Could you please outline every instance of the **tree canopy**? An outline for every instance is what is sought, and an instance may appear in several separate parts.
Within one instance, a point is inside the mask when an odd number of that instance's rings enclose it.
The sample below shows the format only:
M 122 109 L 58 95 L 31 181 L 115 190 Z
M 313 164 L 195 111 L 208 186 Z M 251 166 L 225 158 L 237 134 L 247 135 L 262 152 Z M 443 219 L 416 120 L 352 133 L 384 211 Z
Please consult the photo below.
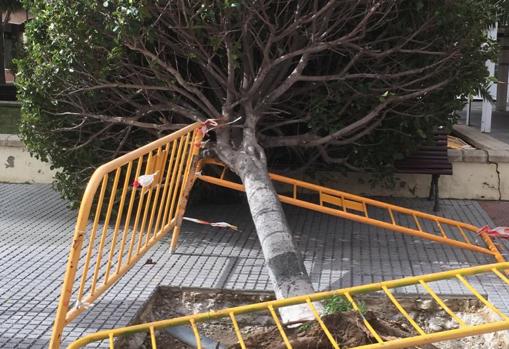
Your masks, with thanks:
M 267 151 L 270 165 L 324 163 L 351 169 L 371 169 L 378 173 L 390 172 L 394 161 L 424 142 L 436 125 L 448 125 L 454 120 L 453 112 L 461 107 L 465 97 L 486 87 L 485 59 L 494 57 L 494 44 L 486 37 L 486 30 L 496 19 L 502 8 L 500 1 L 488 0 L 436 1 L 191 1 L 184 5 L 176 1 L 56 1 L 31 0 L 24 3 L 36 16 L 27 26 L 26 56 L 19 61 L 18 87 L 24 115 L 21 133 L 30 150 L 59 169 L 56 185 L 69 199 L 78 200 L 84 182 L 97 165 L 189 122 L 211 118 L 222 118 L 228 122 L 252 112 L 260 115 L 255 122 L 257 142 Z M 236 138 L 245 118 L 231 128 Z

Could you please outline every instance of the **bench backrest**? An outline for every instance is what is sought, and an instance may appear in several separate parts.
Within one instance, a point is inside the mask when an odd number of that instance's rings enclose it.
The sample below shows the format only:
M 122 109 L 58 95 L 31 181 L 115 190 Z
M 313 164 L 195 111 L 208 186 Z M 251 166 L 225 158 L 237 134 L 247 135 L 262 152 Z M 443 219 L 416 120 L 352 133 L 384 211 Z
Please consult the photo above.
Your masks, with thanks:
M 414 153 L 402 160 L 396 162 L 395 164 L 398 173 L 427 174 L 452 175 L 452 165 L 448 158 L 447 145 L 447 137 L 448 133 L 446 129 L 439 129 L 434 132 L 433 144 L 426 144 L 422 146 Z

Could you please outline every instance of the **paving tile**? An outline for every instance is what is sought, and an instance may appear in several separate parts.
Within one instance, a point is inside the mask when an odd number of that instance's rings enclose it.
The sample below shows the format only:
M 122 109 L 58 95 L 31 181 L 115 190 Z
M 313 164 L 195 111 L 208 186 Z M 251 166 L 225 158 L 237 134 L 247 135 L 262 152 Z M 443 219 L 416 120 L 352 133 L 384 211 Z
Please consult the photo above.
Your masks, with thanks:
M 264 266 L 264 261 L 246 204 L 240 202 L 230 205 L 203 205 L 190 208 L 188 212 L 190 216 L 212 221 L 227 221 L 240 227 L 241 231 L 237 232 L 185 222 L 182 228 L 180 244 L 174 254 L 168 252 L 169 237 L 165 237 L 158 243 L 116 284 L 98 300 L 92 308 L 70 324 L 64 331 L 64 343 L 102 328 L 125 326 L 159 285 L 255 290 L 271 290 L 271 284 Z M 0 287 L 0 348 L 47 348 L 75 222 L 75 215 L 48 185 L 4 184 L 0 184 L 0 276 L 3 282 Z M 292 207 L 284 207 L 306 267 L 317 291 L 458 268 L 492 262 L 489 258 L 469 251 L 461 250 L 360 224 Z M 494 224 L 477 202 L 465 200 L 442 200 L 440 214 L 480 226 Z M 482 281 L 472 278 L 471 283 L 503 310 L 509 310 L 509 290 L 497 278 Z M 433 288 L 440 294 L 468 294 L 455 280 L 434 283 Z M 426 200 L 412 199 L 389 199 L 396 204 L 430 212 L 432 203 Z M 423 292 L 417 286 L 410 286 L 398 289 L 396 293 L 418 294 Z M 156 265 L 144 265 L 146 258 L 152 258 Z M 375 216 L 381 212 L 369 212 Z

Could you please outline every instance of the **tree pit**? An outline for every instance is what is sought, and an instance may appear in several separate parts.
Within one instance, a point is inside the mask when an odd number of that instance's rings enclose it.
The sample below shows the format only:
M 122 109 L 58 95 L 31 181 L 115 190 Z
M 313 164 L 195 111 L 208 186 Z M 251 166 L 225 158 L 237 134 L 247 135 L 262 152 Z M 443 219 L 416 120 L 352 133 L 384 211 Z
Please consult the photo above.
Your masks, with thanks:
M 361 313 L 352 310 L 347 301 L 340 297 L 335 297 L 325 302 L 325 310 L 330 313 L 321 318 L 341 348 L 349 348 L 378 342 L 364 323 L 366 319 L 384 341 L 416 336 L 416 330 L 393 305 L 389 299 L 379 296 L 361 296 L 355 298 L 360 307 Z M 159 287 L 150 299 L 139 312 L 131 324 L 135 324 L 173 318 L 186 315 L 270 300 L 274 297 L 271 293 L 202 289 L 186 289 L 166 287 Z M 246 347 L 250 349 L 284 349 L 286 346 L 269 312 L 265 311 L 238 315 L 236 317 Z M 398 301 L 425 332 L 430 333 L 458 328 L 458 324 L 431 299 L 422 298 L 417 295 L 397 295 Z M 333 348 L 318 322 L 311 321 L 284 327 L 289 341 L 294 349 L 326 349 Z M 509 337 L 506 331 L 411 347 L 415 349 L 445 349 L 478 348 L 492 349 L 509 347 Z M 459 296 L 449 296 L 443 300 L 449 308 L 468 324 L 476 324 L 494 321 L 498 319 L 476 299 Z M 222 344 L 222 348 L 234 349 L 241 348 L 229 317 L 196 323 L 203 340 L 207 337 Z M 128 348 L 151 348 L 150 337 L 145 333 L 124 336 L 118 339 L 115 347 Z M 164 330 L 158 330 L 156 334 L 158 348 L 187 349 L 194 347 L 185 344 Z

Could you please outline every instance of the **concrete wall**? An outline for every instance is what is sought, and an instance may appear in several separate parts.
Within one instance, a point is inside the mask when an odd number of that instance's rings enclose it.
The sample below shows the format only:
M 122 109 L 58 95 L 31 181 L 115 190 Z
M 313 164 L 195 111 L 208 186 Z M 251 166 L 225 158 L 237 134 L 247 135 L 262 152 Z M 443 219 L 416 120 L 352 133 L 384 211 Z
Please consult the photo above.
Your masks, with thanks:
M 30 156 L 30 155 L 23 144 L 16 135 L 4 134 L 0 134 L 0 182 L 21 183 L 50 183 L 53 181 L 54 171 L 51 170 L 49 163 L 44 163 Z
M 461 161 L 453 161 L 453 176 L 441 176 L 439 182 L 439 194 L 441 198 L 492 200 L 509 200 L 509 163 L 499 164 L 485 163 L 469 163 Z M 431 179 L 431 175 L 418 175 L 396 174 L 396 185 L 392 187 L 385 187 L 380 184 L 372 186 L 370 182 L 370 175 L 364 174 L 350 173 L 346 177 L 336 173 L 321 173 L 317 176 L 320 184 L 351 193 L 362 195 L 405 197 L 428 197 Z
M 460 128 L 461 137 L 466 139 L 480 149 L 449 150 L 449 158 L 453 165 L 453 176 L 441 176 L 439 182 L 440 198 L 447 198 L 491 200 L 509 200 L 509 145 L 496 140 L 471 128 Z M 431 175 L 416 175 L 398 174 L 396 187 L 385 187 L 381 185 L 371 186 L 370 174 L 351 173 L 346 177 L 338 173 L 320 172 L 312 179 L 306 179 L 311 182 L 327 186 L 344 191 L 364 195 L 407 197 L 426 197 L 429 191 Z M 50 165 L 31 157 L 18 137 L 14 135 L 0 134 L 0 182 L 23 183 L 49 183 L 53 181 L 54 171 L 50 170 Z
M 439 186 L 440 198 L 491 200 L 509 200 L 509 144 L 501 142 L 472 128 L 465 126 L 455 126 L 455 131 L 460 137 L 476 147 L 477 149 L 449 150 L 449 158 L 453 166 L 453 175 L 440 177 Z M 348 192 L 364 195 L 405 197 L 427 197 L 429 193 L 431 175 L 414 175 L 396 174 L 397 182 L 395 187 L 383 187 L 382 185 L 370 186 L 370 175 L 366 174 L 351 173 L 346 177 L 336 173 L 320 173 L 317 177 L 320 184 Z

